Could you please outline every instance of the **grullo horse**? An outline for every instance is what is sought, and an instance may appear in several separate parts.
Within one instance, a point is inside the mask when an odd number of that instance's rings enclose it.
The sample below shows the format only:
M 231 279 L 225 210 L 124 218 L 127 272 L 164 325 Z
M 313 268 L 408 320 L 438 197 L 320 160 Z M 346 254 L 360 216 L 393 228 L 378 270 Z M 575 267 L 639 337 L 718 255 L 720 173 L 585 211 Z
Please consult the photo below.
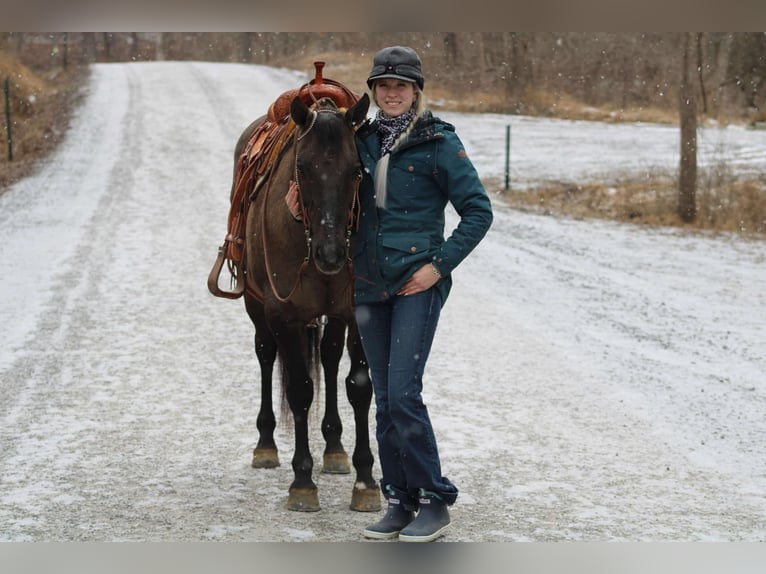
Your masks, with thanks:
M 373 458 L 368 429 L 368 417 L 372 396 L 372 386 L 354 318 L 352 297 L 353 275 L 350 260 L 351 227 L 356 223 L 357 193 L 362 173 L 354 138 L 354 128 L 365 119 L 370 101 L 366 93 L 347 109 L 339 108 L 331 98 L 323 97 L 308 104 L 296 96 L 289 107 L 294 130 L 281 147 L 274 163 L 256 184 L 246 216 L 243 271 L 245 307 L 255 327 L 255 349 L 261 372 L 261 404 L 257 419 L 259 435 L 251 466 L 264 469 L 280 465 L 274 437 L 275 419 L 272 392 L 273 367 L 279 358 L 282 388 L 293 417 L 295 445 L 292 463 L 294 478 L 288 493 L 288 509 L 302 511 L 320 510 L 318 490 L 312 478 L 313 461 L 309 446 L 308 417 L 321 367 L 324 375 L 325 409 L 321 425 L 324 441 L 323 472 L 350 473 L 348 458 L 341 441 L 342 425 L 337 406 L 338 371 L 344 349 L 348 349 L 351 367 L 345 379 L 346 393 L 354 412 L 356 442 L 352 458 L 356 473 L 350 508 L 361 511 L 380 510 L 380 490 L 372 475 Z M 296 222 L 285 205 L 285 195 L 292 179 L 298 183 L 303 222 Z M 240 157 L 250 137 L 264 119 L 260 117 L 243 132 L 235 149 L 235 160 Z

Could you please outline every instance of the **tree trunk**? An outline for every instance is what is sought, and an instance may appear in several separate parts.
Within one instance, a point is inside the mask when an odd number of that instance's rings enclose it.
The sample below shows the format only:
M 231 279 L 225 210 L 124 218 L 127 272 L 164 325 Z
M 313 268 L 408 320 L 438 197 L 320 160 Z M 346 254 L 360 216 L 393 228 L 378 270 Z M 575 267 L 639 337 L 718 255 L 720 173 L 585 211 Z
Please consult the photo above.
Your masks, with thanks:
M 479 64 L 479 87 L 485 86 L 485 79 L 487 72 L 486 48 L 484 38 L 485 34 L 480 32 L 477 36 L 478 40 Z
M 689 65 L 691 45 L 691 33 L 685 33 L 680 92 L 680 121 L 681 147 L 678 212 L 681 219 L 686 223 L 695 220 L 696 212 L 697 143 L 696 138 L 697 124 L 695 96 L 690 82 Z
M 140 52 L 139 49 L 139 40 L 137 32 L 132 32 L 131 34 L 130 55 L 132 60 L 135 61 L 137 60 Z
M 96 32 L 84 32 L 82 35 L 82 58 L 85 63 L 92 63 L 96 61 L 97 57 L 97 49 Z
M 457 34 L 454 32 L 447 32 L 443 38 L 444 51 L 447 67 L 451 70 L 458 65 L 459 60 L 458 53 L 458 43 Z
M 111 51 L 112 45 L 112 33 L 105 32 L 101 35 L 103 36 L 104 50 L 105 57 L 106 61 L 112 61 L 112 55 Z
M 707 100 L 705 86 L 704 82 L 703 65 L 702 40 L 703 32 L 696 33 L 696 46 L 697 68 L 702 106 L 702 111 L 703 115 L 707 115 Z
M 239 34 L 239 61 L 246 63 L 252 62 L 252 46 L 254 33 L 250 32 L 244 32 Z
M 165 49 L 166 39 L 165 36 L 167 35 L 162 32 L 158 32 L 155 36 L 155 46 L 156 54 L 155 58 L 157 61 L 161 61 L 165 60 L 166 54 Z

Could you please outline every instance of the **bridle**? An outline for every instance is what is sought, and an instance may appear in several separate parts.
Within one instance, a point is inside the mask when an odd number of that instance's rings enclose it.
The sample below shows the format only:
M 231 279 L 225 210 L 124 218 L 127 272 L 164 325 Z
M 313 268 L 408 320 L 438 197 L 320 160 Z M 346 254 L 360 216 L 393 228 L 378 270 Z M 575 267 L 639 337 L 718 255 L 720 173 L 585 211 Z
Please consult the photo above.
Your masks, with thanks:
M 295 149 L 294 158 L 294 180 L 298 185 L 298 198 L 301 209 L 306 247 L 306 254 L 298 271 L 295 283 L 289 293 L 284 296 L 280 295 L 274 282 L 274 275 L 271 269 L 266 229 L 266 205 L 268 205 L 268 196 L 271 186 L 271 180 L 266 186 L 264 202 L 264 207 L 261 211 L 261 233 L 266 271 L 272 291 L 277 300 L 283 303 L 289 301 L 300 286 L 302 277 L 310 263 L 312 240 L 309 214 L 305 207 L 298 169 L 299 161 L 298 144 L 314 127 L 318 114 L 323 113 L 329 113 L 338 114 L 338 110 L 322 109 L 320 110 L 311 110 L 311 118 L 307 127 L 295 136 L 293 144 Z M 358 193 L 362 175 L 360 170 L 355 178 L 351 205 L 349 209 L 346 226 L 346 239 L 345 243 L 347 267 L 350 277 L 352 273 L 350 252 L 351 236 L 355 223 L 359 220 L 359 207 Z

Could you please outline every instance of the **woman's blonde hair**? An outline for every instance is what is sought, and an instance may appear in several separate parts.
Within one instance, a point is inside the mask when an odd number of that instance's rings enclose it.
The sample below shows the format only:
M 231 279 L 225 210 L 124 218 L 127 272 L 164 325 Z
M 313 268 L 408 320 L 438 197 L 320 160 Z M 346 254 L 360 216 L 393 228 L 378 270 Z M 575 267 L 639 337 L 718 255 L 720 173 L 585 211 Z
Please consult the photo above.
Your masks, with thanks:
M 376 166 L 374 179 L 376 199 L 376 206 L 384 209 L 387 195 L 387 177 L 390 155 L 407 137 L 411 132 L 417 121 L 422 115 L 426 108 L 426 99 L 424 94 L 417 84 L 413 83 L 415 94 L 415 101 L 413 105 L 414 115 L 408 126 L 395 141 L 390 150 L 381 157 Z M 373 87 L 372 93 L 373 101 L 378 105 Z

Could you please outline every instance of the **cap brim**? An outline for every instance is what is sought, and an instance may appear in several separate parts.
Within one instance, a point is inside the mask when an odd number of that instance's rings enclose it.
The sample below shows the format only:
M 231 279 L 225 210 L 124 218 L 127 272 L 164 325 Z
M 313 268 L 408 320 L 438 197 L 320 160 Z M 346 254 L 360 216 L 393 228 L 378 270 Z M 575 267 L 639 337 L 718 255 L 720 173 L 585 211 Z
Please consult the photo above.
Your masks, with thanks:
M 406 81 L 417 85 L 417 81 L 409 77 L 392 73 L 386 73 L 370 77 L 367 81 L 370 88 L 375 80 L 389 78 L 394 79 L 398 79 Z

